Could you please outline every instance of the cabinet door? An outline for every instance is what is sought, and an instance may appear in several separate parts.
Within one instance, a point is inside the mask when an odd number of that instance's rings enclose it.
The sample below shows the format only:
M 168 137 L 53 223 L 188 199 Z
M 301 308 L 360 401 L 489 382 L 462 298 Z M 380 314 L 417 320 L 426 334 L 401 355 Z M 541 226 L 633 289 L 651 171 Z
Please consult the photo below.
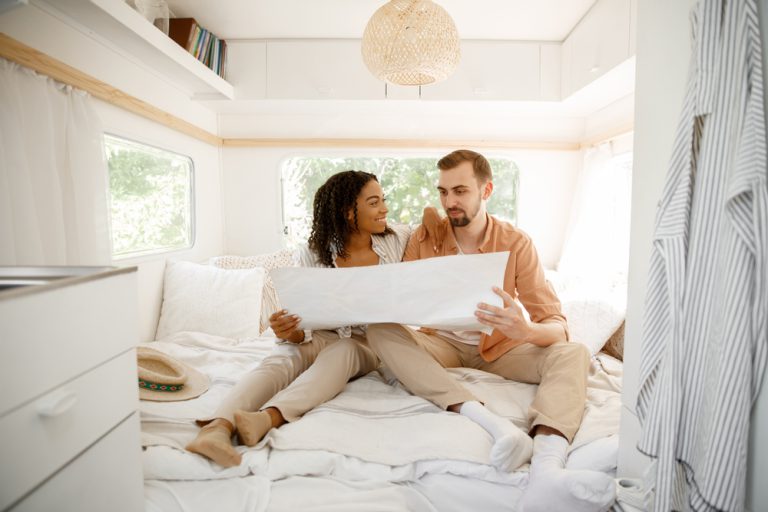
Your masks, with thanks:
M 0 339 L 7 350 L 0 359 L 0 415 L 5 413 L 45 393 L 71 379 L 134 347 L 138 342 L 137 317 L 136 272 L 129 271 L 85 281 L 77 284 L 47 289 L 10 299 L 0 300 Z
M 540 44 L 540 95 L 539 99 L 543 101 L 559 101 L 561 98 L 561 75 L 562 45 L 558 44 Z
M 461 45 L 461 60 L 454 74 L 444 81 L 437 84 L 422 86 L 422 100 L 538 100 L 541 94 L 540 81 L 540 45 L 536 43 L 523 43 L 496 41 L 464 41 Z
M 405 86 L 389 84 L 385 84 L 385 95 L 387 100 L 419 100 L 421 96 L 421 86 Z
M 138 414 L 134 413 L 110 432 L 13 508 L 11 512 L 68 511 L 89 512 L 139 512 L 145 510 L 141 461 L 141 452 Z
M 363 62 L 360 47 L 360 41 L 312 40 L 314 41 L 271 41 L 267 43 L 267 98 L 272 99 L 384 99 L 384 83 L 371 74 Z
M 629 57 L 630 25 L 630 0 L 599 0 L 593 7 L 574 30 L 569 37 L 571 59 L 570 66 L 570 89 L 567 93 L 575 92 L 604 74 Z
M 0 430 L 5 440 L 0 446 L 0 460 L 15 462 L 0 465 L 0 510 L 47 478 L 127 417 L 138 407 L 138 388 L 136 382 L 136 352 L 131 349 L 121 355 L 18 408 L 0 418 Z M 139 451 L 138 432 L 136 428 L 136 436 L 132 441 L 134 450 Z M 24 439 L 25 443 L 7 442 L 15 439 Z
M 263 41 L 227 41 L 227 80 L 233 85 L 236 100 L 242 100 L 266 99 L 266 49 L 267 43 Z

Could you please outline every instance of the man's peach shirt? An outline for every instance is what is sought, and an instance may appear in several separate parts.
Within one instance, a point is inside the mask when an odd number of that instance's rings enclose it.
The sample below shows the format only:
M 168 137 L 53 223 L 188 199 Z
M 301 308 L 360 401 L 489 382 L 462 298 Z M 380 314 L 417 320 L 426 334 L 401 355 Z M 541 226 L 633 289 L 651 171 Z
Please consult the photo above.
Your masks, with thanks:
M 503 286 L 504 290 L 523 304 L 533 322 L 540 323 L 559 323 L 563 328 L 567 340 L 568 331 L 566 319 L 562 313 L 560 301 L 550 284 L 546 279 L 535 248 L 529 236 L 508 223 L 487 215 L 488 223 L 484 238 L 478 250 L 481 253 L 510 251 Z M 426 230 L 422 225 L 411 236 L 403 257 L 403 262 L 439 256 L 455 255 L 460 252 L 448 218 L 444 218 L 441 227 L 443 243 L 439 246 L 434 229 Z M 516 346 L 515 340 L 510 339 L 495 329 L 491 335 L 482 334 L 478 349 L 482 358 L 487 361 L 493 361 Z M 432 220 L 438 215 L 436 211 L 429 212 L 425 208 L 425 218 Z

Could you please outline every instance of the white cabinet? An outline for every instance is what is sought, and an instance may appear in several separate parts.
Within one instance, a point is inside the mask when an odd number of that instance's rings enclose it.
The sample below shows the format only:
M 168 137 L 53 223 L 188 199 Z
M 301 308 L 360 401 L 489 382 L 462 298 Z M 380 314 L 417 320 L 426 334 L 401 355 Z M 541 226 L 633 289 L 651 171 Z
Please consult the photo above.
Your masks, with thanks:
M 590 83 L 630 57 L 630 50 L 635 47 L 629 43 L 634 35 L 630 30 L 632 22 L 631 0 L 598 0 L 587 14 L 574 29 L 563 44 L 562 51 L 562 98 L 566 97 Z
M 137 418 L 138 396 L 135 348 L 137 338 L 136 267 L 120 269 L 76 267 L 0 267 L 0 443 L 0 510 L 14 505 L 13 510 L 142 510 L 143 496 L 139 430 Z
M 540 46 L 540 95 L 539 100 L 544 101 L 560 101 L 561 97 L 561 75 L 562 45 L 554 43 L 550 44 L 542 44 Z
M 227 41 L 227 48 L 228 53 L 227 62 L 227 78 L 234 88 L 235 100 L 257 100 L 266 98 L 266 77 L 267 43 L 263 41 Z
M 417 100 L 421 98 L 421 86 L 403 86 L 399 85 L 385 84 L 385 98 L 388 100 Z
M 136 432 L 139 427 L 138 413 L 133 413 L 110 432 L 32 493 L 12 508 L 10 512 L 38 512 L 45 511 L 74 512 L 121 512 L 144 511 L 143 483 L 140 472 L 135 469 L 141 465 L 141 451 L 136 448 Z
M 358 40 L 303 40 L 301 41 L 271 41 L 267 42 L 266 93 L 268 99 L 348 99 L 352 100 L 373 99 L 384 99 L 384 84 L 370 73 L 363 62 Z
M 535 43 L 526 43 L 499 41 L 463 41 L 461 45 L 461 60 L 455 72 L 444 81 L 433 85 L 422 86 L 421 98 L 425 100 L 539 100 L 541 93 L 540 44 Z

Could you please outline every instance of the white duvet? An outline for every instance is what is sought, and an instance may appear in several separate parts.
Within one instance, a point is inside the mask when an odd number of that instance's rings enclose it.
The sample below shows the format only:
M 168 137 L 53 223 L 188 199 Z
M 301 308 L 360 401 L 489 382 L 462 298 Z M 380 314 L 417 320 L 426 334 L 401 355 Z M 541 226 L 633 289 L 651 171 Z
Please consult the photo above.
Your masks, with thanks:
M 512 473 L 499 472 L 489 463 L 491 437 L 480 427 L 462 416 L 445 412 L 425 400 L 411 395 L 382 370 L 351 382 L 339 396 L 306 414 L 302 419 L 273 430 L 256 448 L 237 447 L 244 455 L 239 467 L 224 469 L 199 456 L 182 450 L 198 431 L 193 419 L 209 415 L 235 381 L 273 350 L 293 350 L 291 346 L 275 345 L 274 338 L 260 338 L 238 344 L 233 340 L 197 333 L 179 333 L 150 345 L 210 375 L 212 387 L 198 399 L 182 402 L 141 402 L 144 475 L 147 482 L 148 510 L 166 510 L 159 503 L 171 499 L 179 510 L 203 509 L 210 494 L 233 497 L 234 489 L 240 488 L 233 510 L 265 510 L 273 491 L 313 477 L 335 488 L 341 485 L 362 487 L 366 495 L 416 500 L 411 491 L 431 479 L 455 480 L 523 488 L 527 482 L 527 465 Z M 607 471 L 615 469 L 620 406 L 621 363 L 601 354 L 593 360 L 589 381 L 588 402 L 583 423 L 574 441 L 568 465 Z M 524 427 L 526 411 L 537 386 L 512 382 L 478 370 L 461 368 L 448 371 L 497 413 Z M 283 503 L 294 491 L 272 497 L 273 503 Z M 210 482 L 195 486 L 193 480 Z

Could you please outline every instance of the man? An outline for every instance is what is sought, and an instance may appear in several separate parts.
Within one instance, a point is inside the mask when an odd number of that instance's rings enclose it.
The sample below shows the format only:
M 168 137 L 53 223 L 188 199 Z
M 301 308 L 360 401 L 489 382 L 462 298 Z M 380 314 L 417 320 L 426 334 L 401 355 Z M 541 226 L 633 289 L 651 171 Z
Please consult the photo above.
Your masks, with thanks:
M 566 451 L 580 425 L 585 405 L 589 352 L 583 344 L 568 343 L 568 330 L 557 296 L 545 278 L 537 253 L 530 238 L 512 225 L 487 214 L 486 203 L 493 190 L 491 165 L 481 154 L 467 150 L 457 150 L 438 161 L 440 172 L 438 190 L 447 218 L 443 220 L 443 232 L 432 232 L 443 241 L 441 245 L 434 236 L 415 233 L 405 250 L 404 261 L 440 256 L 510 251 L 502 290 L 494 288 L 504 301 L 504 308 L 479 303 L 476 315 L 480 322 L 494 328 L 491 335 L 472 331 L 453 332 L 422 329 L 418 331 L 396 324 L 369 325 L 367 334 L 370 346 L 406 388 L 443 408 L 466 416 L 487 430 L 495 438 L 490 460 L 502 470 L 512 470 L 527 461 L 533 451 L 529 484 L 521 501 L 522 511 L 551 510 L 590 511 L 607 510 L 616 495 L 613 480 L 600 472 L 565 470 Z M 540 384 L 536 396 L 529 410 L 530 437 L 506 420 L 491 413 L 465 388 L 451 377 L 445 368 L 458 366 L 478 368 L 512 380 Z M 530 315 L 530 322 L 515 301 L 518 297 Z

